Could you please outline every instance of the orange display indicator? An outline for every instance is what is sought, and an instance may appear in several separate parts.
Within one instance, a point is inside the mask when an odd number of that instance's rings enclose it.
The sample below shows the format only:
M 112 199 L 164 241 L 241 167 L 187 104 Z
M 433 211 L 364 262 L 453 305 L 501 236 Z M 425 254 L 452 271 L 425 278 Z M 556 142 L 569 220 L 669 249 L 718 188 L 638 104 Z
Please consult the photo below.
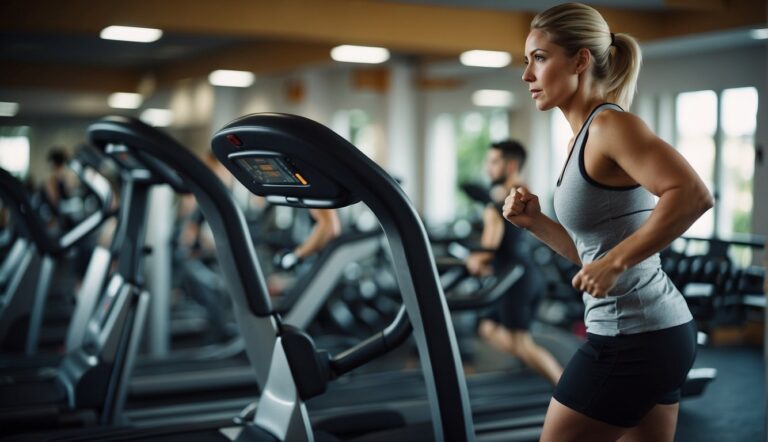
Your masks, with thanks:
M 308 183 L 300 173 L 296 172 L 294 175 L 302 184 L 303 185 L 308 185 Z

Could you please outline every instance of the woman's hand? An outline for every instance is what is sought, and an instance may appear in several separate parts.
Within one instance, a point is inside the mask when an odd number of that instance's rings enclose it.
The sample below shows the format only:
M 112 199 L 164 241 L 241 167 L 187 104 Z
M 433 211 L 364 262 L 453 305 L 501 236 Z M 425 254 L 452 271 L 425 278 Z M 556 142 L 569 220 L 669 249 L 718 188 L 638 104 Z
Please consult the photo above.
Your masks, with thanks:
M 517 227 L 527 229 L 534 223 L 535 218 L 541 214 L 541 209 L 538 197 L 529 192 L 527 188 L 521 186 L 512 190 L 505 200 L 502 212 L 504 218 Z
M 585 265 L 581 269 L 572 280 L 573 287 L 580 291 L 585 292 L 596 298 L 602 298 L 608 295 L 608 293 L 615 285 L 618 278 L 625 269 L 615 264 L 609 259 L 602 258 Z

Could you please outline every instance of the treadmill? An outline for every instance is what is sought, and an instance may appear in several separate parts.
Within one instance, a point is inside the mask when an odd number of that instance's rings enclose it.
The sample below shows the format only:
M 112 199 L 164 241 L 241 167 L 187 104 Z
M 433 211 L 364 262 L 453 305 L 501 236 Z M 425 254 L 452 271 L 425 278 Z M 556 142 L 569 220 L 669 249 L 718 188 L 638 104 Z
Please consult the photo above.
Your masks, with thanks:
M 81 317 L 76 313 L 75 318 L 82 329 L 80 336 L 74 340 L 80 343 L 64 356 L 56 368 L 0 377 L 0 425 L 7 434 L 37 428 L 118 424 L 135 355 L 137 351 L 150 296 L 141 287 L 143 281 L 144 229 L 149 189 L 158 182 L 145 168 L 139 167 L 125 173 L 120 205 L 119 219 L 113 243 L 122 245 L 115 253 L 119 256 L 117 268 L 109 277 L 96 299 L 95 306 L 88 317 Z
M 238 338 L 240 350 L 232 344 L 230 354 L 222 353 L 223 357 L 214 357 L 206 359 L 179 358 L 172 361 L 154 360 L 147 364 L 138 363 L 129 387 L 126 416 L 133 424 L 148 425 L 177 420 L 177 415 L 184 421 L 194 414 L 201 414 L 219 410 L 225 413 L 240 409 L 252 401 L 259 393 L 257 381 L 244 353 L 243 338 Z M 300 329 L 308 328 L 332 293 L 347 266 L 374 254 L 380 246 L 381 233 L 377 232 L 343 234 L 327 245 L 314 261 L 312 266 L 275 304 L 275 311 L 283 317 L 285 323 Z
M 242 134 L 243 128 L 234 123 L 229 128 L 233 134 L 219 134 L 214 140 L 214 149 L 220 158 L 230 159 L 236 175 L 258 193 L 266 196 L 275 203 L 316 204 L 320 207 L 340 207 L 336 204 L 356 202 L 356 197 L 347 194 L 349 191 L 327 178 L 328 174 L 339 176 L 331 159 L 326 160 L 327 173 L 316 171 L 317 164 L 312 156 L 312 167 L 297 159 L 302 154 L 324 156 L 318 145 L 329 148 L 336 144 L 336 158 L 344 158 L 350 154 L 357 165 L 353 170 L 362 169 L 360 176 L 348 178 L 349 189 L 362 189 L 360 198 L 379 216 L 390 243 L 400 286 L 404 288 L 405 306 L 418 309 L 426 302 L 426 293 L 434 293 L 438 298 L 433 305 L 436 310 L 422 310 L 418 324 L 433 320 L 448 322 L 446 304 L 441 290 L 424 230 L 418 217 L 397 184 L 383 171 L 345 141 L 326 128 L 303 118 L 283 115 L 263 115 L 250 118 L 267 125 L 269 129 L 260 128 L 252 133 Z M 426 411 L 426 419 L 418 424 L 402 426 L 406 423 L 389 420 L 388 424 L 410 429 L 418 428 L 422 439 L 427 438 L 468 440 L 473 438 L 473 432 L 467 431 L 467 395 L 462 372 L 458 365 L 455 337 L 450 329 L 443 336 L 449 340 L 447 352 L 436 360 L 432 359 L 422 363 L 422 371 L 428 373 L 436 363 L 440 363 L 440 371 L 432 373 L 432 380 L 427 374 L 427 382 L 422 382 L 421 394 L 431 400 L 420 400 L 419 408 Z M 290 353 L 297 349 L 283 348 L 282 352 L 288 351 L 287 358 L 296 383 L 293 387 L 299 388 L 298 397 L 290 395 L 291 401 L 303 401 L 325 390 L 328 379 L 333 378 L 360 365 L 373 355 L 373 349 L 379 352 L 395 346 L 407 336 L 408 327 L 405 314 L 400 314 L 393 325 L 353 349 L 327 361 L 327 356 L 323 355 L 319 361 L 310 339 L 301 332 L 285 325 L 273 311 L 272 315 L 279 328 L 302 334 L 306 355 L 300 358 Z M 93 125 L 91 133 L 104 140 L 115 139 L 129 139 L 132 146 L 139 152 L 151 151 L 164 156 L 165 167 L 170 166 L 175 169 L 164 172 L 172 179 L 179 179 L 179 173 L 186 180 L 203 178 L 202 171 L 194 169 L 191 173 L 182 170 L 188 160 L 175 150 L 183 149 L 170 139 L 154 130 L 132 120 L 112 118 Z M 249 269 L 247 260 L 256 258 L 249 249 L 250 241 L 221 240 L 222 229 L 226 228 L 221 219 L 212 218 L 211 210 L 222 210 L 212 206 L 211 197 L 199 192 L 214 192 L 218 186 L 204 182 L 190 187 L 196 195 L 213 229 L 223 269 L 231 274 L 237 270 L 236 264 Z M 305 174 L 300 176 L 305 180 L 317 183 L 313 186 L 266 183 L 240 176 L 247 173 L 247 169 L 238 169 L 244 162 L 234 162 L 241 159 L 267 159 L 280 162 L 287 155 L 293 156 L 295 162 L 289 163 Z M 251 359 L 257 374 L 266 372 L 269 376 L 259 403 L 252 415 L 244 414 L 240 421 L 261 423 L 263 419 L 269 419 L 271 409 L 276 406 L 272 392 L 275 361 L 256 356 Z M 254 312 L 255 307 L 262 307 L 250 298 L 242 299 L 235 295 L 236 310 L 243 335 L 251 339 L 249 350 L 253 350 L 258 343 L 254 331 L 248 331 L 248 325 L 256 329 L 258 312 Z M 460 419 L 464 420 L 462 433 L 441 433 L 442 426 L 435 431 L 433 427 L 439 422 L 435 417 L 435 407 L 446 406 L 451 401 L 460 401 Z M 423 359 L 433 358 L 437 353 L 423 350 L 430 338 L 437 339 L 440 335 L 416 333 L 416 342 Z M 435 402 L 435 397 L 447 394 L 435 386 L 438 380 L 446 381 L 441 375 L 448 375 L 447 382 L 452 383 L 448 392 L 453 394 Z M 232 148 L 247 142 L 256 146 L 269 145 L 272 149 L 265 151 L 263 147 L 255 151 L 238 152 Z M 234 262 L 232 255 L 237 249 L 228 249 L 221 244 L 245 246 L 244 255 Z M 262 140 L 268 133 L 272 124 L 282 124 L 289 126 L 278 128 L 274 140 Z M 141 433 L 148 437 L 158 437 L 171 430 L 169 426 L 152 433 L 150 428 Z M 528 438 L 537 437 L 537 430 L 519 422 L 518 426 L 524 426 Z M 290 124 L 296 124 L 298 132 L 307 131 L 301 139 L 294 139 Z M 261 277 L 258 268 L 251 268 L 246 274 L 240 273 L 240 279 L 251 274 Z M 237 295 L 243 288 L 229 288 L 232 294 Z M 221 205 L 228 206 L 223 198 L 213 198 Z M 278 342 L 284 345 L 280 339 L 289 339 L 278 331 Z M 266 347 L 262 351 L 275 352 L 280 349 Z M 233 283 L 239 279 L 229 276 L 226 281 Z M 266 332 L 271 335 L 276 332 L 270 326 Z M 306 407 L 301 403 L 302 415 L 306 413 Z M 491 430 L 492 424 L 486 424 L 486 431 Z M 163 153 L 161 148 L 177 153 Z M 282 151 L 293 144 L 293 150 Z M 230 234 L 241 236 L 243 232 L 234 232 Z M 426 275 L 415 279 L 413 274 Z M 354 432 L 358 434 L 364 429 L 358 428 Z M 224 217 L 236 222 L 233 216 Z M 130 130 L 131 136 L 122 135 Z M 300 361 L 298 367 L 292 361 Z M 444 421 L 440 424 L 444 426 L 449 424 Z M 283 175 L 290 177 L 284 169 Z M 376 192 L 369 189 L 383 189 Z M 540 424 L 540 417 L 534 420 Z M 242 231 L 242 221 L 238 227 Z M 415 274 L 414 269 L 422 270 Z M 345 410 L 348 417 L 351 411 Z M 433 327 L 433 331 L 442 329 Z M 497 428 L 492 428 L 498 434 Z
M 116 428 L 33 437 L 52 440 L 270 440 L 310 441 L 320 439 L 322 434 L 312 428 L 305 402 L 310 398 L 322 395 L 333 380 L 397 347 L 413 332 L 421 361 L 421 370 L 430 418 L 423 429 L 422 440 L 474 441 L 474 429 L 456 340 L 423 225 L 404 193 L 390 176 L 350 144 L 326 127 L 299 117 L 269 114 L 239 120 L 224 130 L 236 130 L 237 134 L 220 133 L 213 142 L 218 155 L 235 154 L 236 168 L 265 158 L 277 166 L 292 167 L 307 183 L 281 169 L 282 178 L 270 178 L 265 182 L 251 181 L 248 187 L 281 202 L 314 207 L 340 207 L 362 200 L 377 214 L 389 242 L 404 303 L 400 313 L 390 326 L 354 347 L 335 355 L 316 349 L 311 337 L 284 322 L 272 306 L 243 214 L 219 180 L 200 160 L 165 134 L 136 120 L 122 117 L 107 117 L 89 127 L 90 142 L 103 149 L 110 145 L 124 145 L 132 156 L 169 181 L 183 183 L 194 193 L 213 231 L 219 260 L 233 303 L 237 320 L 258 384 L 262 386 L 262 395 L 253 417 L 244 422 L 210 426 L 191 424 L 142 429 Z M 295 179 L 299 184 L 281 181 Z M 326 440 L 339 440 L 329 435 Z
M 184 366 L 171 366 L 156 374 L 142 373 L 131 382 L 126 414 L 131 423 L 141 426 L 150 426 L 222 418 L 251 405 L 247 410 L 254 410 L 260 390 L 251 368 L 233 363 L 224 365 L 219 361 L 190 361 Z M 276 313 L 281 315 L 283 323 L 305 330 L 315 313 L 326 301 L 345 264 L 374 253 L 380 242 L 380 233 L 366 233 L 340 237 L 323 252 L 322 264 L 315 266 L 303 283 L 297 284 L 287 299 L 295 306 L 286 311 L 282 302 L 274 307 Z M 359 389 L 363 384 L 368 386 L 371 379 L 376 379 L 375 385 L 387 390 L 388 396 L 375 395 L 370 398 L 379 402 L 371 410 L 368 420 L 380 416 L 378 409 L 386 414 L 394 412 L 407 401 L 409 409 L 428 409 L 425 401 L 415 399 L 425 396 L 423 381 L 419 372 L 414 370 L 407 374 L 401 372 L 380 374 L 352 385 L 345 379 L 345 387 L 334 394 L 345 397 L 337 402 L 332 399 L 316 401 L 310 404 L 314 421 L 323 421 L 323 425 L 335 428 L 344 407 L 359 407 L 361 398 Z M 543 417 L 543 409 L 550 399 L 551 387 L 542 380 L 526 371 L 522 373 L 491 373 L 474 377 L 471 381 L 474 409 L 488 413 L 512 409 L 530 413 L 530 406 Z M 473 296 L 450 299 L 449 306 L 452 311 L 475 309 L 490 305 L 506 293 L 522 274 L 521 267 L 509 271 L 494 284 Z M 424 413 L 414 413 L 411 419 L 398 418 L 397 422 L 406 423 L 428 420 Z M 506 404 L 515 400 L 510 395 L 526 395 L 523 407 Z M 506 394 L 507 400 L 498 399 Z
M 83 219 L 59 237 L 51 238 L 46 230 L 45 223 L 39 216 L 23 185 L 5 170 L 0 170 L 0 197 L 11 210 L 20 235 L 10 252 L 0 271 L 3 291 L 0 295 L 0 351 L 7 353 L 23 354 L 27 359 L 38 352 L 44 331 L 43 327 L 48 295 L 57 262 L 113 215 L 111 208 L 112 192 L 110 184 L 98 171 L 100 160 L 96 153 L 86 148 L 78 151 L 68 164 L 98 201 L 98 209 Z M 68 333 L 65 344 L 69 351 L 83 335 L 84 322 L 93 310 L 96 295 L 91 292 L 81 291 L 76 306 Z M 99 284 L 98 277 L 102 283 L 107 271 L 103 251 L 98 249 L 94 251 L 86 274 L 84 287 L 91 287 Z
M 253 415 L 245 415 L 239 420 L 252 423 L 232 430 L 251 435 L 254 423 L 270 426 L 276 409 L 291 413 L 291 418 L 283 417 L 281 425 L 294 425 L 297 411 L 301 414 L 302 430 L 287 429 L 277 433 L 280 439 L 302 440 L 310 421 L 303 401 L 324 392 L 327 383 L 404 341 L 410 332 L 407 308 L 416 309 L 422 324 L 430 320 L 443 324 L 431 327 L 431 333 L 416 333 L 416 343 L 422 357 L 421 372 L 413 376 L 417 403 L 411 410 L 420 410 L 422 415 L 418 423 L 388 419 L 377 423 L 376 430 L 407 431 L 421 439 L 469 440 L 474 436 L 468 416 L 467 392 L 458 358 L 456 343 L 424 230 L 418 217 L 397 184 L 385 173 L 363 156 L 363 167 L 374 167 L 373 178 L 377 184 L 368 186 L 385 192 L 366 193 L 363 200 L 378 214 L 390 243 L 400 287 L 406 287 L 405 307 L 391 326 L 355 347 L 332 358 L 325 352 L 315 350 L 311 339 L 300 331 L 282 322 L 274 310 L 263 317 L 272 319 L 267 323 L 266 336 L 257 334 L 260 316 L 252 311 L 257 305 L 251 297 L 234 297 L 242 334 L 249 342 L 248 350 L 262 349 L 252 361 L 257 377 L 266 372 L 268 376 L 262 387 L 263 393 Z M 205 177 L 201 169 L 183 173 L 181 167 L 187 164 L 182 148 L 167 136 L 136 121 L 111 117 L 92 126 L 91 133 L 95 144 L 110 142 L 127 146 L 132 155 L 156 169 L 168 181 L 200 179 Z M 250 241 L 242 241 L 242 224 L 234 214 L 222 217 L 234 223 L 235 230 L 228 234 L 233 236 L 221 238 L 221 230 L 228 227 L 220 215 L 212 219 L 211 210 L 240 210 L 220 197 L 213 198 L 199 192 L 215 192 L 219 181 L 197 184 L 185 183 L 195 193 L 213 229 L 223 269 L 228 272 L 231 294 L 254 293 L 266 295 L 263 285 L 251 287 L 262 291 L 247 291 L 234 284 L 249 276 L 261 277 L 257 265 L 246 272 L 236 273 L 238 266 L 246 266 L 249 259 L 255 259 Z M 170 426 L 154 429 L 105 431 L 89 436 L 97 439 L 146 437 L 157 439 L 178 429 L 188 430 L 190 423 L 178 427 Z M 280 116 L 281 119 L 293 119 L 320 132 L 309 135 L 314 139 L 327 131 L 328 142 L 340 143 L 341 152 L 359 152 L 327 129 L 313 122 L 296 117 Z M 332 412 L 337 421 L 347 415 L 347 422 L 364 421 L 352 431 L 342 431 L 345 437 L 371 432 L 370 421 L 348 409 Z M 172 151 L 164 158 L 176 169 L 170 170 L 144 153 L 158 151 L 162 147 Z M 450 420 L 439 418 L 446 408 L 457 407 L 459 411 L 452 411 Z M 432 278 L 415 277 L 410 264 L 414 265 Z M 527 423 L 517 421 L 529 437 L 534 434 Z M 441 347 L 430 350 L 430 341 L 445 339 Z M 240 246 L 245 248 L 237 261 L 232 255 Z M 341 192 L 341 197 L 355 203 L 354 198 Z M 279 377 L 291 373 L 292 383 Z M 447 390 L 439 386 L 439 382 L 449 382 Z M 431 305 L 434 310 L 424 309 L 421 305 Z M 311 177 L 322 179 L 321 171 Z M 291 402 L 296 403 L 289 409 L 284 406 Z M 516 277 L 513 272 L 509 282 L 513 283 Z M 383 414 L 376 411 L 373 416 L 379 418 Z M 454 431 L 458 422 L 462 432 Z M 449 434 L 444 428 L 455 428 Z M 215 429 L 216 438 L 223 435 Z M 431 367 L 441 367 L 436 373 Z

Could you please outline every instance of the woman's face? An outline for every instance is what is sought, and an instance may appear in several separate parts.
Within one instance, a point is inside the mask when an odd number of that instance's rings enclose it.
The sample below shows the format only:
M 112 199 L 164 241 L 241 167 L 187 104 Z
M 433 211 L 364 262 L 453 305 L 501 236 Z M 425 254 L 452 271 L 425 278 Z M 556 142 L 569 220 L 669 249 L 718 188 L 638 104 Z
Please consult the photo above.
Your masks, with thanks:
M 522 78 L 527 83 L 533 100 L 539 110 L 548 110 L 568 102 L 578 88 L 578 74 L 576 68 L 576 57 L 567 57 L 563 48 L 551 42 L 544 31 L 533 29 L 526 38 L 524 62 L 526 66 Z

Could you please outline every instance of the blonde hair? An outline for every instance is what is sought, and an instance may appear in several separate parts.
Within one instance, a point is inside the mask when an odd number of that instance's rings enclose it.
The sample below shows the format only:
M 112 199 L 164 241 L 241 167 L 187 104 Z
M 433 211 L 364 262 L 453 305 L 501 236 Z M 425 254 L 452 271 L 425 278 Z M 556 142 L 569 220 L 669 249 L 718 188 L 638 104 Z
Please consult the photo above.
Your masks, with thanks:
M 531 23 L 531 30 L 536 29 L 544 32 L 552 42 L 564 48 L 567 56 L 572 57 L 583 47 L 589 50 L 594 61 L 592 73 L 596 79 L 606 85 L 608 100 L 617 104 L 626 110 L 630 107 L 636 91 L 637 80 L 641 63 L 641 52 L 637 41 L 630 35 L 621 33 L 615 34 L 611 33 L 609 26 L 600 13 L 591 7 L 580 3 L 565 3 L 546 10 L 535 16 Z

